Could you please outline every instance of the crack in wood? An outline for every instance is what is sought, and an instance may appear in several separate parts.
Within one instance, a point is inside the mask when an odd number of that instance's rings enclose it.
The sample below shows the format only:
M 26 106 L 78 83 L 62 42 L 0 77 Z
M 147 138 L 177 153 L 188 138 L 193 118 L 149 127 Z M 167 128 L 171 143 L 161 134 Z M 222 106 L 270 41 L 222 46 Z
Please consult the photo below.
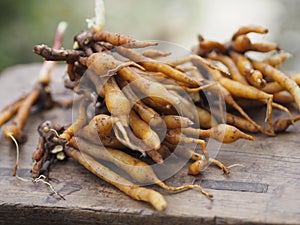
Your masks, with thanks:
M 206 180 L 197 180 L 193 183 L 200 185 L 204 188 L 219 190 L 237 191 L 244 192 L 245 192 L 266 193 L 269 185 L 264 183 L 256 183 L 244 182 L 230 181 L 226 181 Z

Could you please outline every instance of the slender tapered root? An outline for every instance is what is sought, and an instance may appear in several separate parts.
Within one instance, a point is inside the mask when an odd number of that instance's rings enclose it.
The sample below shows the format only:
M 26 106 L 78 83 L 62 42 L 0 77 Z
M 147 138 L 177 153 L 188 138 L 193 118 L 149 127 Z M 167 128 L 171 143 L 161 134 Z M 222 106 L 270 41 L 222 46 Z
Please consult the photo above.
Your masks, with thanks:
M 213 195 L 207 192 L 199 185 L 183 185 L 179 187 L 172 187 L 168 186 L 164 183 L 162 182 L 158 182 L 160 183 L 155 183 L 159 186 L 166 190 L 175 191 L 180 191 L 188 189 L 197 189 L 204 195 L 209 198 L 213 198 Z
M 14 143 L 16 147 L 16 160 L 13 171 L 13 176 L 16 176 L 17 175 L 17 171 L 19 164 L 19 146 L 17 140 L 15 139 L 13 135 L 9 134 L 9 136 L 12 140 Z
M 163 196 L 159 193 L 155 191 L 135 185 L 129 181 L 112 171 L 98 162 L 88 155 L 78 151 L 70 147 L 65 149 L 66 154 L 78 162 L 91 172 L 102 179 L 109 183 L 113 185 L 120 190 L 134 199 L 148 202 L 152 204 L 158 211 L 163 211 L 167 208 L 167 204 Z
M 221 169 L 223 170 L 224 174 L 228 175 L 229 173 L 230 175 L 230 171 L 228 167 L 227 167 L 221 162 L 215 159 L 211 158 L 209 158 L 209 162 L 217 166 Z

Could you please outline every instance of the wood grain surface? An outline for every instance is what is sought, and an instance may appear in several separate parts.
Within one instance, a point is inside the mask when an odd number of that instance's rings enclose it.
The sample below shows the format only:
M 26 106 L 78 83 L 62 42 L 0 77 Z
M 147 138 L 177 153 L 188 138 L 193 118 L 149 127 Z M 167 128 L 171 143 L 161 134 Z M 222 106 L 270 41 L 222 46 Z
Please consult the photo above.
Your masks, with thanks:
M 232 144 L 223 144 L 216 157 L 226 165 L 238 163 L 244 167 L 232 167 L 230 176 L 225 176 L 218 168 L 211 166 L 200 175 L 195 177 L 187 175 L 188 164 L 178 173 L 166 181 L 167 184 L 177 186 L 194 182 L 202 185 L 208 191 L 214 195 L 214 200 L 209 200 L 194 189 L 174 194 L 153 186 L 149 187 L 158 191 L 164 195 L 168 204 L 166 212 L 157 212 L 149 204 L 133 200 L 115 188 L 90 173 L 72 160 L 56 163 L 53 167 L 50 174 L 52 185 L 66 200 L 52 194 L 45 184 L 22 181 L 12 176 L 16 155 L 14 146 L 0 134 L 0 224 L 132 224 L 173 224 L 300 224 L 300 122 L 286 132 L 275 137 L 268 137 L 264 135 L 255 135 L 256 140 L 252 142 L 240 140 Z M 46 112 L 32 112 L 26 126 L 25 131 L 27 142 L 21 146 L 19 177 L 30 177 L 30 171 L 32 164 L 31 155 L 36 148 L 38 140 L 36 128 L 41 121 L 48 119 L 67 126 L 72 120 L 72 110 L 55 108 Z M 25 93 L 30 90 L 38 75 L 40 64 L 16 66 L 5 71 L 0 77 L 0 109 Z M 57 66 L 54 71 L 53 82 L 54 97 L 65 98 L 73 97 L 63 88 L 62 77 L 65 73 L 65 66 Z

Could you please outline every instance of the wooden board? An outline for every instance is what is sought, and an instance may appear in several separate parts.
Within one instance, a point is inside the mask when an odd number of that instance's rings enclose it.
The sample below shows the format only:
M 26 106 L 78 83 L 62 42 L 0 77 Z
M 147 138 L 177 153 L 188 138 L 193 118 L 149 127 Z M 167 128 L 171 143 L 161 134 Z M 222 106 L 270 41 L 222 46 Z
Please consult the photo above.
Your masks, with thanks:
M 191 190 L 175 194 L 150 186 L 164 195 L 168 203 L 168 209 L 164 212 L 157 212 L 149 204 L 133 200 L 105 182 L 96 177 L 72 160 L 55 164 L 51 171 L 52 184 L 59 193 L 64 196 L 65 200 L 51 194 L 47 186 L 41 183 L 35 184 L 31 182 L 22 181 L 12 176 L 15 159 L 15 147 L 1 135 L 0 140 L 0 224 L 132 224 L 258 224 L 300 224 L 300 141 L 299 137 L 300 125 L 299 122 L 287 132 L 271 138 L 264 135 L 256 135 L 256 141 L 252 142 L 240 140 L 232 144 L 224 144 L 216 157 L 227 165 L 238 163 L 244 166 L 231 168 L 231 174 L 225 177 L 219 169 L 211 166 L 200 175 L 195 177 L 187 175 L 187 166 L 174 176 L 166 181 L 170 185 L 177 186 L 181 184 L 195 182 L 204 186 L 206 190 L 214 194 L 214 200 L 209 200 L 195 190 Z M 32 113 L 27 123 L 25 132 L 28 138 L 27 142 L 21 146 L 19 176 L 30 177 L 31 155 L 37 145 L 37 135 L 36 128 L 41 121 L 48 119 L 63 124 L 71 123 L 72 111 L 56 108 L 43 113 Z M 29 90 L 37 76 L 40 67 L 39 63 L 34 65 L 18 66 L 5 71 L 0 77 L 0 107 L 2 108 L 25 92 Z M 67 96 L 62 84 L 61 76 L 65 73 L 65 66 L 59 66 L 55 68 L 53 82 L 55 96 Z

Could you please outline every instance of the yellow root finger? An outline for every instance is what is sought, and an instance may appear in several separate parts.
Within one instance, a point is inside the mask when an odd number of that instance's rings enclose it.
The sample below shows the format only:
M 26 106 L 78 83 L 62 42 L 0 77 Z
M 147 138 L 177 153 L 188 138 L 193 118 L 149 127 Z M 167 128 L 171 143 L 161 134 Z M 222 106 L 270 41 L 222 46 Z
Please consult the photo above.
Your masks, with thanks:
M 167 204 L 163 196 L 159 193 L 153 190 L 137 186 L 109 169 L 98 162 L 88 155 L 72 148 L 69 147 L 65 149 L 66 154 L 73 159 L 78 162 L 91 172 L 105 181 L 113 185 L 134 199 L 143 201 L 148 202 L 155 208 L 159 211 L 163 211 L 167 208 Z

